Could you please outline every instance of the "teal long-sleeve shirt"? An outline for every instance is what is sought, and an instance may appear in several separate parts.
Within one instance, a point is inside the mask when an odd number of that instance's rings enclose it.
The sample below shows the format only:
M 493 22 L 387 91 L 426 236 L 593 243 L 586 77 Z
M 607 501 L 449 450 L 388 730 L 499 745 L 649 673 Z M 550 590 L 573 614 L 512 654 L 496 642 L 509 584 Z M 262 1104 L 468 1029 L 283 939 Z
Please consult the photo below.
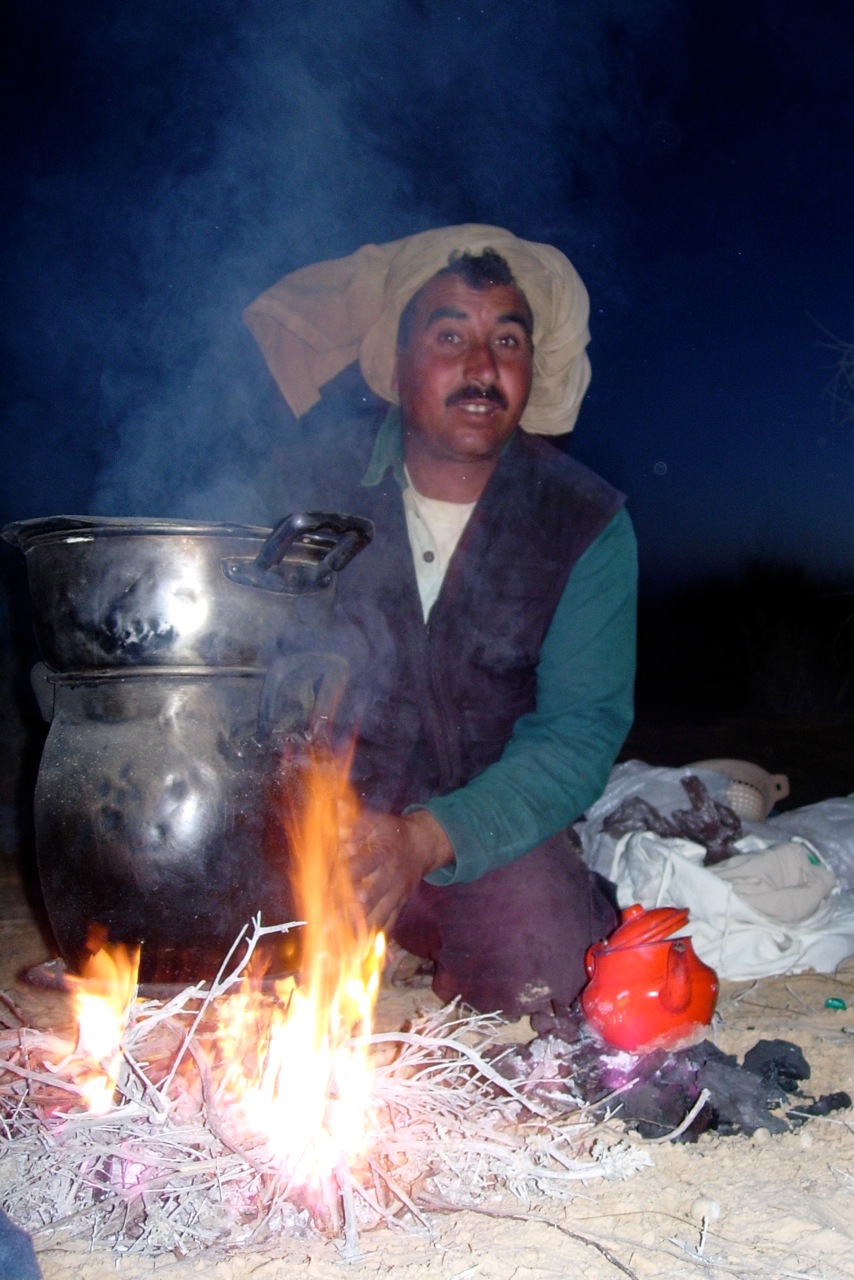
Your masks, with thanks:
M 499 760 L 462 788 L 423 805 L 442 825 L 455 852 L 455 864 L 430 874 L 428 881 L 441 885 L 475 880 L 490 870 L 509 863 L 578 818 L 600 795 L 632 721 L 635 662 L 637 550 L 629 514 L 621 509 L 578 561 L 571 573 L 543 643 L 537 668 L 536 710 L 520 718 Z
M 499 760 L 462 788 L 412 808 L 426 808 L 442 825 L 454 850 L 455 863 L 429 875 L 429 882 L 440 885 L 468 882 L 519 857 L 578 818 L 600 795 L 632 721 L 636 642 L 637 549 L 630 517 L 621 509 L 579 559 L 569 577 L 542 646 L 537 667 L 536 709 L 520 718 Z M 363 483 L 375 483 L 386 466 L 391 465 L 403 485 L 402 452 L 394 423 L 386 423 Z

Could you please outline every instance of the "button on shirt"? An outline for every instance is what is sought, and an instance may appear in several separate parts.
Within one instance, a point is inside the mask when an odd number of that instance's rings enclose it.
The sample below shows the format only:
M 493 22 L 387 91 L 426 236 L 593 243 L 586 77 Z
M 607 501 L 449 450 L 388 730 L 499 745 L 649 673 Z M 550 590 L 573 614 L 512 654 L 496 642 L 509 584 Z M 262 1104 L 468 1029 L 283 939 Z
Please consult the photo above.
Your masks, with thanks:
M 425 623 L 439 594 L 448 564 L 476 503 L 455 503 L 426 497 L 415 490 L 406 471 L 407 488 L 402 492 L 408 533 Z

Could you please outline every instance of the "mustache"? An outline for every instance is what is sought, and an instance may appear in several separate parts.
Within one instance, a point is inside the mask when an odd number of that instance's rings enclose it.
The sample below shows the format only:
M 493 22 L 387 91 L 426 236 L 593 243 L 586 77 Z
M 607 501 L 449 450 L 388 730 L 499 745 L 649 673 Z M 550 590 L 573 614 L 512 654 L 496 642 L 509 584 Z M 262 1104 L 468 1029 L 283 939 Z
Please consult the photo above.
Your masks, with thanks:
M 507 409 L 507 399 L 497 386 L 491 384 L 486 387 L 480 387 L 473 384 L 468 384 L 449 395 L 446 399 L 446 408 L 464 401 L 474 401 L 481 400 L 494 404 L 503 409 Z

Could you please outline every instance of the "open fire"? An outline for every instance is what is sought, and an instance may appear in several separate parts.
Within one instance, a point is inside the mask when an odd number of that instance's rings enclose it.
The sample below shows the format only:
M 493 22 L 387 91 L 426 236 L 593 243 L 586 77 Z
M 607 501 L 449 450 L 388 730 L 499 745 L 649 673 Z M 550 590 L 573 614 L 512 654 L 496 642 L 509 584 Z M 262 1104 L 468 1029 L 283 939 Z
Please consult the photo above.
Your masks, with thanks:
M 143 998 L 136 993 L 136 956 L 92 934 L 90 964 L 73 986 L 75 1037 L 30 1028 L 0 992 L 0 1201 L 24 1229 L 53 1242 L 73 1238 L 121 1252 L 223 1257 L 234 1250 L 278 1251 L 283 1237 L 342 1236 L 345 1256 L 358 1256 L 362 1229 L 424 1225 L 426 1212 L 476 1205 L 506 1192 L 527 1206 L 540 1198 L 569 1197 L 590 1177 L 625 1177 L 649 1160 L 603 1126 L 564 1086 L 546 1107 L 537 1097 L 535 1079 L 520 1079 L 506 1066 L 500 1019 L 450 1007 L 417 1016 L 403 1029 L 371 1030 L 385 943 L 367 927 L 338 849 L 340 806 L 352 805 L 342 764 L 318 754 L 289 791 L 286 839 L 296 859 L 300 934 L 299 973 L 276 983 L 258 960 L 276 954 L 291 925 L 251 923 L 212 983 L 187 987 L 166 998 Z
M 216 1042 L 214 1057 L 222 1066 L 211 1098 L 234 1145 L 253 1149 L 254 1158 L 278 1169 L 293 1199 L 306 1205 L 315 1219 L 331 1225 L 339 1221 L 338 1200 L 362 1151 L 371 1087 L 371 1062 L 368 1044 L 384 955 L 384 938 L 367 927 L 337 843 L 340 809 L 354 804 L 346 783 L 346 768 L 327 754 L 316 752 L 304 767 L 297 799 L 291 800 L 286 833 L 293 860 L 295 898 L 301 918 L 300 972 L 270 984 L 255 954 L 235 985 L 217 1001 L 210 1038 Z M 132 1010 L 139 957 L 95 934 L 89 937 L 91 957 L 81 977 L 70 979 L 78 1034 L 77 1052 L 68 1066 L 90 1111 L 103 1116 L 112 1107 L 122 1062 L 122 1041 Z

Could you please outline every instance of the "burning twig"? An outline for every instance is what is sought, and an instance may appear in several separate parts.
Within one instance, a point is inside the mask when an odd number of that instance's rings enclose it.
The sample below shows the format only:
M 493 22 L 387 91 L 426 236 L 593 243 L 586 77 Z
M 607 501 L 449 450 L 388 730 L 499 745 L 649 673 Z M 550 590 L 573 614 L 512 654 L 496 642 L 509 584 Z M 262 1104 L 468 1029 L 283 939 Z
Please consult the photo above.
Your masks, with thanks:
M 190 1026 L 185 1033 L 181 1049 L 176 1056 L 169 1074 L 161 1085 L 161 1096 L 167 1094 L 189 1044 L 206 1014 L 212 1002 L 224 995 L 236 984 L 244 978 L 261 938 L 274 934 L 282 934 L 301 926 L 299 922 L 262 927 L 260 914 L 253 919 L 251 935 L 246 939 L 248 926 L 244 927 L 229 949 L 209 990 L 205 991 L 204 984 L 186 990 L 183 995 L 191 999 L 195 996 L 201 997 L 201 1003 Z M 243 957 L 233 969 L 229 967 L 238 948 L 245 939 L 246 947 Z

